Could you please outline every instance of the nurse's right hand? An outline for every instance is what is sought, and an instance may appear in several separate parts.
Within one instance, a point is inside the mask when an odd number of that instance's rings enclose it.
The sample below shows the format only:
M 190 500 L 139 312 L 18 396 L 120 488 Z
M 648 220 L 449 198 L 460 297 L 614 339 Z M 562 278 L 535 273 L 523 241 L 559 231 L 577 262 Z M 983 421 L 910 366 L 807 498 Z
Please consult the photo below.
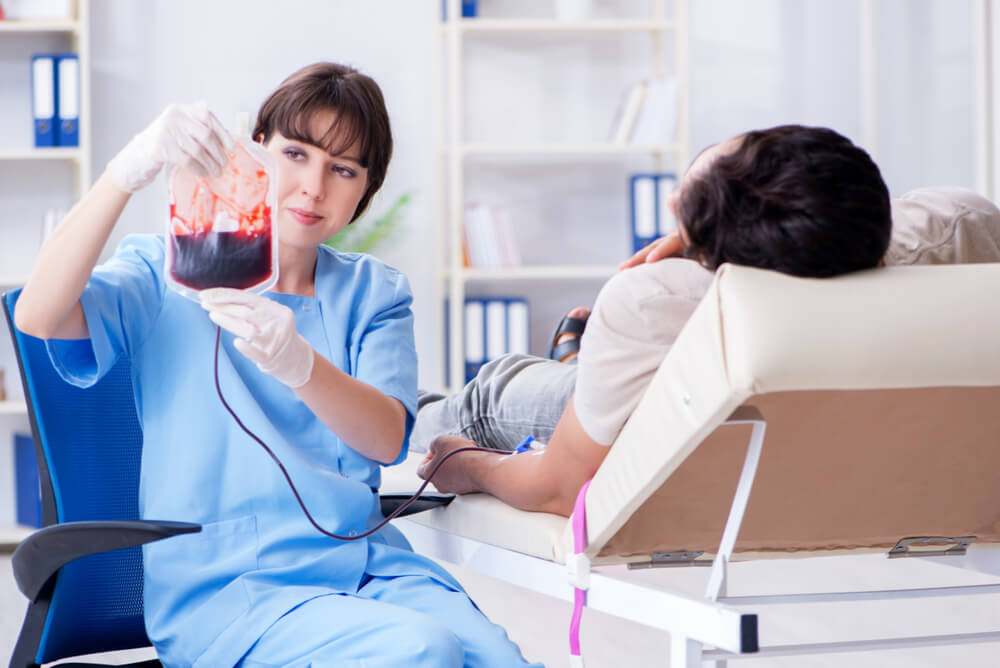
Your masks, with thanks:
M 144 130 L 137 135 L 108 163 L 107 170 L 114 184 L 123 191 L 134 192 L 151 183 L 164 165 L 169 164 L 182 166 L 201 176 L 218 175 L 228 161 L 227 152 L 235 141 L 204 103 L 188 104 L 171 104 Z

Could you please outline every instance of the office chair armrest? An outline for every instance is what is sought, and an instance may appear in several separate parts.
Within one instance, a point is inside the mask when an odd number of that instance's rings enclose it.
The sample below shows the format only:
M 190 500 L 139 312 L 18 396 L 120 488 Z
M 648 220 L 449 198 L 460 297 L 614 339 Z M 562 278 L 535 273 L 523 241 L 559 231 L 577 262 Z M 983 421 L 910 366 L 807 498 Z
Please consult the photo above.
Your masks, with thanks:
M 191 523 L 147 520 L 125 521 L 79 521 L 52 525 L 41 529 L 32 534 L 19 545 L 12 557 L 14 576 L 19 589 L 30 600 L 34 600 L 61 567 L 77 558 L 108 551 L 136 546 L 177 535 L 202 531 L 200 525 Z
M 455 494 L 442 494 L 425 492 L 396 517 L 400 517 L 426 511 L 439 506 L 446 506 L 455 498 Z M 412 496 L 408 493 L 384 493 L 379 495 L 382 514 L 387 517 L 397 508 L 404 503 Z

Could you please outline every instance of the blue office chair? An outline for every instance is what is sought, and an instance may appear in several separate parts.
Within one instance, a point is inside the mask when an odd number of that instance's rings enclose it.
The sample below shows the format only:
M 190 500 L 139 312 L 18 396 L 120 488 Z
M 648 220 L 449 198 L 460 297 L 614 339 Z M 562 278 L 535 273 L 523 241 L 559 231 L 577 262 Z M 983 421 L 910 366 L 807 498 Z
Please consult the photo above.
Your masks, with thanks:
M 3 303 L 21 373 L 33 435 L 41 489 L 43 527 L 20 544 L 12 559 L 16 583 L 30 602 L 11 660 L 10 668 L 23 668 L 80 655 L 150 646 L 143 622 L 143 572 L 141 544 L 175 535 L 200 531 L 198 524 L 141 520 L 138 511 L 139 472 L 143 438 L 133 399 L 129 360 L 123 359 L 96 385 L 84 391 L 63 381 L 52 366 L 43 341 L 19 332 L 13 324 L 13 311 L 20 290 L 5 293 Z M 130 664 L 134 666 L 160 666 L 156 660 Z
M 197 524 L 139 519 L 138 506 L 139 476 L 143 436 L 134 405 L 129 360 L 123 359 L 93 387 L 83 390 L 64 382 L 52 366 L 43 341 L 20 332 L 13 323 L 13 311 L 20 289 L 3 294 L 3 303 L 21 373 L 34 440 L 41 490 L 43 528 L 22 541 L 12 558 L 16 583 L 30 602 L 10 663 L 11 668 L 33 668 L 43 663 L 84 655 L 151 646 L 143 623 L 143 573 L 142 544 L 202 529 Z M 402 516 L 448 503 L 452 496 L 430 494 L 403 510 Z M 388 515 L 405 500 L 400 495 L 382 495 L 382 512 Z M 161 666 L 157 660 L 125 664 L 137 668 Z M 75 663 L 61 664 L 59 668 L 102 665 Z

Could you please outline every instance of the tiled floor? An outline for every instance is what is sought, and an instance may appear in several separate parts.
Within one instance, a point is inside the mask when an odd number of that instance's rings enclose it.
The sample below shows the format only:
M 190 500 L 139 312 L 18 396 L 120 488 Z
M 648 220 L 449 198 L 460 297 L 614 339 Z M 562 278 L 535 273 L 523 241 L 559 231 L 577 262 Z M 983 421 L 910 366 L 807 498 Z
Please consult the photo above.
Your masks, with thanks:
M 889 629 L 899 636 L 1000 629 L 1000 595 L 987 595 L 928 599 L 922 602 L 891 602 L 861 606 L 857 604 L 813 605 L 793 610 L 781 605 L 759 610 L 763 643 L 841 640 L 845 633 L 859 639 Z M 948 567 L 946 562 L 929 563 L 918 560 L 889 560 L 877 555 L 850 558 L 772 561 L 733 565 L 730 591 L 733 596 L 760 593 L 765 589 L 786 591 L 855 590 L 878 586 L 904 588 L 926 583 L 943 586 L 1000 582 L 1000 578 L 978 575 Z M 567 629 L 570 605 L 461 570 L 456 573 L 482 608 L 495 621 L 506 627 L 528 657 L 553 668 L 566 666 Z M 744 660 L 730 665 L 751 668 L 934 668 L 946 666 L 950 668 L 994 667 L 1000 665 L 1000 643 L 873 653 Z M 583 621 L 583 642 L 588 668 L 667 665 L 669 642 L 665 634 L 589 611 Z M 0 657 L 9 657 L 23 616 L 24 600 L 13 583 L 9 556 L 0 556 Z M 704 584 L 704 568 L 629 572 L 628 578 L 650 580 L 696 596 Z M 932 623 L 943 614 L 945 623 Z

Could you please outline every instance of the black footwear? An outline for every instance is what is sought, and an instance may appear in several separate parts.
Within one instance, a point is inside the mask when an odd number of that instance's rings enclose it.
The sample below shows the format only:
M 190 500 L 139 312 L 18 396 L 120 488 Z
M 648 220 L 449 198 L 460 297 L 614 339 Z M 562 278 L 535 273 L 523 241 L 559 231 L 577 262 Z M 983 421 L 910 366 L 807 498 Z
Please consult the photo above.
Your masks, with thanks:
M 575 356 L 579 351 L 581 336 L 584 331 L 589 313 L 584 318 L 572 317 L 567 314 L 561 319 L 552 336 L 547 357 L 552 360 L 561 361 L 571 356 Z M 564 334 L 572 335 L 560 341 Z

